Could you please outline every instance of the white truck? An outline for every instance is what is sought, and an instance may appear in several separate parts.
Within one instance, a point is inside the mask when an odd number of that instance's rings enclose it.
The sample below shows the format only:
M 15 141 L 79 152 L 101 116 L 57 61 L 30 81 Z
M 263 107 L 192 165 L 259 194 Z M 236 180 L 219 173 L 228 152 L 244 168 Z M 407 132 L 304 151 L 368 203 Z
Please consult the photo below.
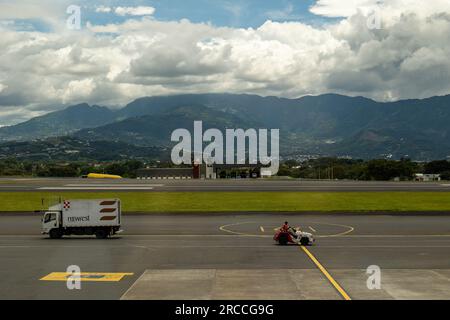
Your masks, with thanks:
M 57 204 L 50 207 L 44 214 L 42 221 L 42 234 L 47 234 L 53 239 L 58 239 L 65 235 L 94 235 L 100 239 L 104 239 L 111 235 L 121 232 L 121 203 L 119 199 L 99 199 L 97 200 L 67 200 L 61 201 Z

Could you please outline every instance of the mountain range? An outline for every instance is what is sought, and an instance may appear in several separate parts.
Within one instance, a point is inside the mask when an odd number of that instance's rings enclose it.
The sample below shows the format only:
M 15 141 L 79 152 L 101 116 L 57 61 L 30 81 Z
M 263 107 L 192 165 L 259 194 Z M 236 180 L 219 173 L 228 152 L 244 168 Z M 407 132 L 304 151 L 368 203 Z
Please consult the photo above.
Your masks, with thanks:
M 85 103 L 47 114 L 16 125 L 0 128 L 0 157 L 18 155 L 13 152 L 15 144 L 20 144 L 22 150 L 40 143 L 47 143 L 56 137 L 65 137 L 93 145 L 97 142 L 119 144 L 133 156 L 135 147 L 140 157 L 149 154 L 155 155 L 156 150 L 166 150 L 174 144 L 170 140 L 170 133 L 177 128 L 192 129 L 194 120 L 202 120 L 205 128 L 217 128 L 223 130 L 227 128 L 255 128 L 280 129 L 280 151 L 283 158 L 297 158 L 303 156 L 332 156 L 362 158 L 397 158 L 407 157 L 417 160 L 443 159 L 450 156 L 450 95 L 418 100 L 403 100 L 395 102 L 378 102 L 362 97 L 353 97 L 331 94 L 290 99 L 275 97 L 263 97 L 255 95 L 215 94 L 191 94 L 187 95 L 161 96 L 140 98 L 117 110 L 99 106 L 91 106 Z M 151 153 L 142 152 L 142 148 L 153 148 Z M 98 154 L 91 152 L 91 157 L 98 158 Z
M 115 113 L 111 110 L 105 107 L 95 106 L 91 106 L 86 103 L 71 106 L 63 110 L 49 113 L 12 126 L 8 126 L 0 128 L 0 141 L 4 140 L 13 141 L 25 141 L 34 139 L 67 135 L 83 128 L 100 126 L 111 122 L 115 120 Z

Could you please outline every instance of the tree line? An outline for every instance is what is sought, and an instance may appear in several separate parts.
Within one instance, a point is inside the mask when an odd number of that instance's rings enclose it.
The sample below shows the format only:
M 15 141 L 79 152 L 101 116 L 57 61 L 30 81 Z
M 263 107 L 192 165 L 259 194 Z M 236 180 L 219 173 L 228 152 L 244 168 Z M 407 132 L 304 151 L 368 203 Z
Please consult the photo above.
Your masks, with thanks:
M 106 163 L 69 162 L 42 162 L 18 161 L 15 159 L 5 159 L 0 161 L 0 176 L 23 176 L 46 177 L 79 177 L 84 176 L 90 173 L 102 173 L 118 175 L 128 178 L 135 178 L 137 170 L 145 166 L 144 162 L 136 160 L 121 161 Z
M 278 172 L 278 176 L 288 176 L 293 178 L 312 179 L 378 180 L 383 181 L 392 180 L 397 178 L 401 180 L 412 180 L 415 173 L 441 174 L 442 180 L 450 180 L 450 161 L 442 160 L 427 162 L 416 162 L 408 159 L 394 160 L 377 159 L 373 160 L 358 160 L 331 158 L 321 158 L 302 162 L 291 160 L 283 161 Z M 13 158 L 0 160 L 0 176 L 23 176 L 46 177 L 79 177 L 92 173 L 102 173 L 119 175 L 126 178 L 135 178 L 138 169 L 148 166 L 153 167 L 173 167 L 170 163 L 150 162 L 145 162 L 137 160 L 130 160 L 100 163 L 76 162 L 45 162 L 19 161 Z
M 321 158 L 319 159 L 309 160 L 305 162 L 298 162 L 293 160 L 289 160 L 282 163 L 278 175 L 281 176 L 287 176 L 295 178 L 312 179 L 337 179 L 360 180 L 369 180 L 386 181 L 395 179 L 404 180 L 413 180 L 416 173 L 437 174 L 441 174 L 442 180 L 450 180 L 450 161 L 442 160 L 427 162 L 416 162 L 408 159 L 394 160 L 377 159 L 373 160 L 358 160 L 331 158 Z

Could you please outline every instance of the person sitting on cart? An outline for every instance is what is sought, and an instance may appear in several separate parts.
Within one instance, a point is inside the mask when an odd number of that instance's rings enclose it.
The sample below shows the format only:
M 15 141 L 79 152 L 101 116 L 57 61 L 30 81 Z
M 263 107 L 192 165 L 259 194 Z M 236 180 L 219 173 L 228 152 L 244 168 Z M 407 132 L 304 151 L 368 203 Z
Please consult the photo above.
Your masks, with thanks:
M 289 223 L 286 220 L 284 224 L 281 228 L 282 231 L 284 232 L 288 232 L 292 237 L 297 238 L 297 236 L 295 232 L 296 230 L 294 228 L 290 227 Z

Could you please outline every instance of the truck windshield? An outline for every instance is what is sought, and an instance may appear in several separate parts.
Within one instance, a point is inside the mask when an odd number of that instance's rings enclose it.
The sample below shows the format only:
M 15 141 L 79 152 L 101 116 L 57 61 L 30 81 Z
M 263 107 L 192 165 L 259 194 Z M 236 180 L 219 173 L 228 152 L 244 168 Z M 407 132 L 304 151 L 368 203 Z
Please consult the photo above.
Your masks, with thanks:
M 49 213 L 51 214 L 46 214 L 45 217 L 44 222 L 46 223 L 51 221 L 56 220 L 56 214 L 54 213 Z

